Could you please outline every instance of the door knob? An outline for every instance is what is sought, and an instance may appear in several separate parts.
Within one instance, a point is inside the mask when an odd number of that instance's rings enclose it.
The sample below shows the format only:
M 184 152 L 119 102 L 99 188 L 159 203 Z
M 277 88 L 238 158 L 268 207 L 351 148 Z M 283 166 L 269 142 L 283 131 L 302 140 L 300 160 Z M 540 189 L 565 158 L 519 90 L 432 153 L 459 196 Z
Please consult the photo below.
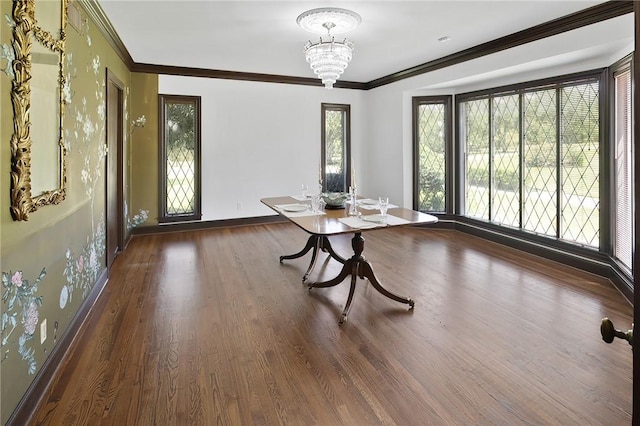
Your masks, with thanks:
M 603 318 L 601 325 L 601 333 L 603 340 L 607 343 L 612 343 L 615 338 L 617 337 L 621 339 L 627 340 L 633 348 L 633 329 L 629 330 L 625 332 L 618 330 L 616 330 L 612 321 L 607 318 Z

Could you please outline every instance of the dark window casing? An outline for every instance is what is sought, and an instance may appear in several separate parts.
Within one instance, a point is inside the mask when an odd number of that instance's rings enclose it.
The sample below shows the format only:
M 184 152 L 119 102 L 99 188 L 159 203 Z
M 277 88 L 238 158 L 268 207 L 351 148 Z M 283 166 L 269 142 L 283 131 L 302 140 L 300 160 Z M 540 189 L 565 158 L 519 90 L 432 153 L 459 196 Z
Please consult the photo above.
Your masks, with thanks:
M 454 152 L 453 137 L 453 97 L 450 95 L 442 96 L 426 96 L 414 97 L 412 101 L 412 125 L 413 147 L 413 209 L 427 211 L 431 213 L 453 213 L 454 209 L 455 191 L 453 165 Z M 427 105 L 440 105 L 444 108 L 442 117 L 443 121 L 442 127 L 444 144 L 444 207 L 436 210 L 428 209 L 430 210 L 422 209 L 420 205 L 420 175 L 421 171 L 420 122 L 420 107 Z
M 322 187 L 322 191 L 339 192 L 347 192 L 352 183 L 351 129 L 350 120 L 350 105 L 346 104 L 341 104 L 321 103 L 321 165 Z M 334 117 L 340 117 L 341 127 L 339 135 L 332 134 L 334 124 L 329 117 L 331 114 Z M 340 168 L 336 170 L 333 161 L 335 156 L 330 153 L 335 151 L 336 148 L 340 150 L 341 162 Z M 340 145 L 339 147 L 335 146 L 337 141 Z M 327 139 L 337 139 L 332 141 Z
M 201 204 L 201 96 L 166 95 L 160 94 L 159 99 L 159 190 L 159 223 L 196 221 L 202 219 Z M 173 105 L 183 105 L 192 106 L 194 114 L 193 121 L 193 156 L 192 161 L 193 187 L 188 189 L 193 191 L 193 198 L 190 203 L 190 208 L 184 211 L 171 212 L 167 201 L 168 197 L 168 160 L 167 138 L 168 134 L 167 109 Z

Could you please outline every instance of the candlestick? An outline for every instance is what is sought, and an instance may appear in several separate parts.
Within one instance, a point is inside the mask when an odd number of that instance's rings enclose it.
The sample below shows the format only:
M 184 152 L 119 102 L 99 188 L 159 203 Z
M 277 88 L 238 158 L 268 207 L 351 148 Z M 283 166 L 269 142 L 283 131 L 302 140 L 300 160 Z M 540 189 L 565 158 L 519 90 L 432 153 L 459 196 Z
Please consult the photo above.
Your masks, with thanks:
M 360 216 L 359 212 L 357 208 L 357 190 L 355 186 L 351 186 L 350 189 L 350 205 L 348 213 L 351 216 Z

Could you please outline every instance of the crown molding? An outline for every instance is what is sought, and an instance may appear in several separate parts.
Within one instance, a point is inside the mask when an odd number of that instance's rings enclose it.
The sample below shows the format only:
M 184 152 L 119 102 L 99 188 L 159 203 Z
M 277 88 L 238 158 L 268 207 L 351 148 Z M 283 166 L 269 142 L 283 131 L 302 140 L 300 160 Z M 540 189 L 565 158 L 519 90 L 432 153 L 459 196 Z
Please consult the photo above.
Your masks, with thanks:
M 544 23 L 455 53 L 396 73 L 373 80 L 367 83 L 367 90 L 378 87 L 454 65 L 484 56 L 556 35 L 633 12 L 633 2 L 628 0 L 612 0 Z
M 633 12 L 633 0 L 611 0 L 592 7 L 544 23 L 473 47 L 459 52 L 364 83 L 338 80 L 333 87 L 347 89 L 368 90 L 471 60 L 487 55 L 600 22 Z M 138 63 L 134 61 L 101 7 L 96 0 L 71 0 L 80 6 L 90 16 L 109 43 L 132 72 L 174 75 L 261 82 L 303 85 L 322 87 L 321 81 L 314 78 L 220 70 Z
M 80 7 L 93 21 L 99 30 L 121 59 L 131 71 L 135 64 L 131 56 L 102 8 L 96 0 L 70 0 Z
M 303 85 L 311 86 L 324 87 L 321 81 L 317 78 L 313 78 L 279 75 L 219 70 L 198 68 L 135 63 L 131 69 L 132 72 L 199 77 L 223 79 L 249 81 L 275 83 Z M 367 84 L 363 83 L 338 80 L 334 85 L 334 88 L 356 89 L 363 90 L 367 90 Z

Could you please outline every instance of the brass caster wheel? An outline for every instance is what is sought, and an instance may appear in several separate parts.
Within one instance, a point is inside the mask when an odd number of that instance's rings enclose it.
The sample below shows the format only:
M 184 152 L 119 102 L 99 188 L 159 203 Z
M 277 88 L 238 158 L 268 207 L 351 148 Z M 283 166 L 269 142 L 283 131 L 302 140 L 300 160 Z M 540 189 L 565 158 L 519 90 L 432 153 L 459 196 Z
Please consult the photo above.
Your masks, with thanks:
M 347 322 L 347 314 L 343 314 L 345 313 L 341 314 L 340 320 L 339 321 L 339 325 L 342 325 Z
M 284 256 L 280 256 L 279 258 L 279 262 L 282 264 L 284 260 Z
M 411 299 L 409 299 L 409 311 L 410 311 L 414 310 L 415 304 L 415 302 Z

